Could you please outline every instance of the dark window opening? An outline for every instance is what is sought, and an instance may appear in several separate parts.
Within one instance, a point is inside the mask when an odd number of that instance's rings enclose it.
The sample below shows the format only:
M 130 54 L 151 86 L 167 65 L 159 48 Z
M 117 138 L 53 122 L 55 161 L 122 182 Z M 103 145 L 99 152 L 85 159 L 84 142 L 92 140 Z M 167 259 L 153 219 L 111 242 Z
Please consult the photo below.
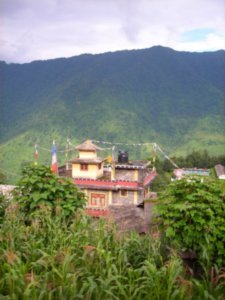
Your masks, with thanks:
M 128 195 L 128 191 L 126 190 L 121 190 L 121 196 L 127 197 L 126 196 Z
M 80 166 L 80 170 L 85 171 L 89 170 L 88 169 L 88 165 L 86 164 L 81 164 Z

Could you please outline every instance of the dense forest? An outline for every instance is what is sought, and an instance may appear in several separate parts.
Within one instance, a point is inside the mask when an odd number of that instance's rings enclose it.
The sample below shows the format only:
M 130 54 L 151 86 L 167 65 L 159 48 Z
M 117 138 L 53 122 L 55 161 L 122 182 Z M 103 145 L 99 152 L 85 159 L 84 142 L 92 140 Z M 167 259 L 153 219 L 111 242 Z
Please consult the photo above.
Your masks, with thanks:
M 12 172 L 18 170 L 22 162 L 32 159 L 33 149 L 35 142 L 46 148 L 51 147 L 52 139 L 55 138 L 59 147 L 63 147 L 67 136 L 75 143 L 79 143 L 87 138 L 117 142 L 156 142 L 175 155 L 182 155 L 195 150 L 207 149 L 210 154 L 223 154 L 225 145 L 224 137 L 225 87 L 224 81 L 225 75 L 225 51 L 198 53 L 180 52 L 167 48 L 157 46 L 149 49 L 125 51 L 95 55 L 86 55 L 20 64 L 8 64 L 0 62 L 1 91 L 0 96 L 1 115 L 0 122 L 0 164 L 2 168 Z M 45 162 L 50 161 L 46 153 L 42 155 Z
M 202 151 L 194 151 L 189 154 L 186 156 L 172 157 L 172 159 L 176 164 L 182 168 L 209 168 L 207 169 L 213 168 L 216 164 L 220 164 L 225 165 L 225 155 L 211 156 L 206 150 Z M 175 168 L 174 167 L 169 160 L 157 160 L 156 162 L 156 166 L 159 172 L 161 170 L 164 171 L 171 171 Z

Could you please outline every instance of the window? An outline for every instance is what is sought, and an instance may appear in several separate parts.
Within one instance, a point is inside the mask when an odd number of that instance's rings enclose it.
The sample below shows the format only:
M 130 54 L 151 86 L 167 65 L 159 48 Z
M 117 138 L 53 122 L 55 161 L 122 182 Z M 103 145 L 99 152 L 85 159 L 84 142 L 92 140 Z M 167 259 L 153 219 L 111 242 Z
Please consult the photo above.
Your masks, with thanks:
M 101 207 L 105 207 L 106 203 L 105 205 L 105 194 L 99 194 L 91 193 L 90 200 L 90 205 L 93 206 Z
M 80 170 L 85 171 L 89 170 L 88 169 L 88 164 L 81 164 L 80 166 Z
M 121 196 L 126 197 L 128 196 L 128 191 L 126 190 L 121 190 L 120 192 Z
M 90 203 L 92 207 L 93 206 L 97 206 L 98 202 L 97 204 L 98 200 L 97 198 L 92 196 L 91 199 Z
M 104 207 L 105 205 L 105 197 L 101 197 L 97 200 L 99 200 L 99 205 L 100 207 Z
M 101 163 L 98 164 L 98 168 L 100 171 L 101 167 Z

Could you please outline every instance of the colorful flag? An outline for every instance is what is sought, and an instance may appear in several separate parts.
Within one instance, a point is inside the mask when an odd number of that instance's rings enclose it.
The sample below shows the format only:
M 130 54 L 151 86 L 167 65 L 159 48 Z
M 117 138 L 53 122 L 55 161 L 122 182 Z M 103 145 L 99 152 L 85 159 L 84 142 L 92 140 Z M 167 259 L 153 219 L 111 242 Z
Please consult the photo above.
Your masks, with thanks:
M 35 144 L 35 148 L 34 157 L 37 161 L 38 158 L 38 146 L 39 145 Z
M 56 149 L 55 141 L 53 139 L 52 152 L 52 168 L 51 166 L 52 171 L 56 174 L 58 174 L 58 166 L 57 162 Z
M 39 145 L 35 144 L 34 160 L 34 165 L 37 165 L 39 163 L 37 162 L 39 157 L 38 150 L 38 146 Z

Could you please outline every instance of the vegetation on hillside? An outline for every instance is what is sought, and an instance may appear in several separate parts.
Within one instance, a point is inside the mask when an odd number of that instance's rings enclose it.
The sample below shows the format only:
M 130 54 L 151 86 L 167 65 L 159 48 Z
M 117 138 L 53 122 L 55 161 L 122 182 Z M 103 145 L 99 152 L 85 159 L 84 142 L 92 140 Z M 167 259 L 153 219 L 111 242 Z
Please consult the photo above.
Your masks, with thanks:
M 0 172 L 0 184 L 2 184 L 6 183 L 7 178 L 6 174 L 4 174 L 1 170 Z
M 0 164 L 10 171 L 19 166 L 20 161 L 32 160 L 33 147 L 35 143 L 48 148 L 54 136 L 58 144 L 62 145 L 67 137 L 79 141 L 89 138 L 118 142 L 156 142 L 165 147 L 168 151 L 182 154 L 192 150 L 206 149 L 212 154 L 223 153 L 225 144 L 224 139 L 225 55 L 223 51 L 208 53 L 194 53 L 178 52 L 168 48 L 154 47 L 149 49 L 132 51 L 123 51 L 98 55 L 83 55 L 66 59 L 58 59 L 47 61 L 39 61 L 26 64 L 10 64 L 0 63 L 0 71 L 2 90 L 0 97 L 1 115 L 0 122 Z

